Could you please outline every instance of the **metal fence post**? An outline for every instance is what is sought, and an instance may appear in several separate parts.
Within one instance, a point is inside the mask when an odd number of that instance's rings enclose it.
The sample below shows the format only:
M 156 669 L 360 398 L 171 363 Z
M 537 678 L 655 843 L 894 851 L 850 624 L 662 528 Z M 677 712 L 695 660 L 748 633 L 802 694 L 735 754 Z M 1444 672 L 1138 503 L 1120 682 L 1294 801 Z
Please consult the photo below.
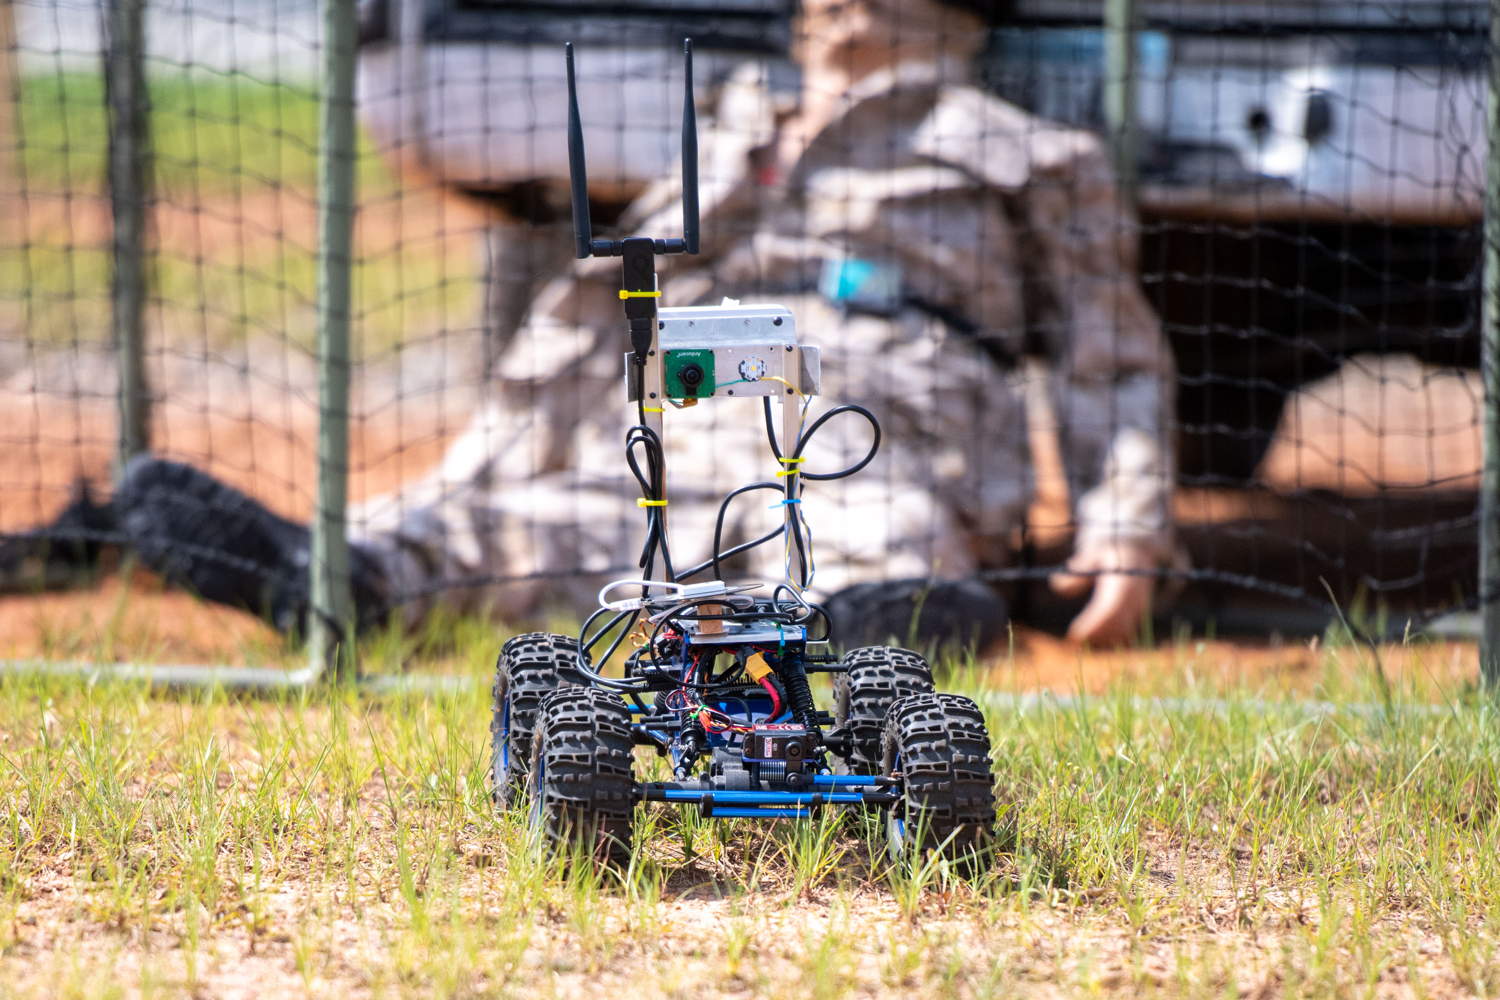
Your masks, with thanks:
M 112 217 L 111 325 L 118 366 L 118 467 L 149 448 L 150 404 L 144 364 L 144 336 L 147 283 L 147 209 L 150 199 L 152 166 L 149 115 L 149 97 L 145 75 L 144 0 L 113 0 L 107 4 L 107 32 L 104 55 L 108 121 L 108 178 Z
M 1483 297 L 1481 315 L 1481 364 L 1484 389 L 1484 452 L 1480 502 L 1480 577 L 1478 584 L 1481 620 L 1480 656 L 1482 679 L 1491 689 L 1500 684 L 1500 0 L 1490 0 L 1486 132 L 1488 141 L 1484 209 Z
M 348 470 L 352 241 L 356 152 L 354 110 L 356 0 L 323 0 L 324 24 L 319 172 L 319 244 L 317 268 L 317 344 L 319 375 L 319 425 L 317 451 L 317 489 L 311 535 L 309 653 L 313 665 L 334 666 L 343 674 L 353 668 L 352 631 L 354 619 L 350 584 L 346 513 Z
M 15 161 L 20 152 L 17 129 L 19 82 L 17 75 L 18 66 L 14 0 L 0 0 L 0 200 L 17 193 Z
M 1136 0 L 1106 0 L 1104 17 L 1105 37 L 1105 59 L 1103 89 L 1103 111 L 1110 138 L 1112 155 L 1121 197 L 1126 205 L 1133 208 L 1136 201 L 1137 177 L 1136 96 L 1136 54 L 1138 13 Z

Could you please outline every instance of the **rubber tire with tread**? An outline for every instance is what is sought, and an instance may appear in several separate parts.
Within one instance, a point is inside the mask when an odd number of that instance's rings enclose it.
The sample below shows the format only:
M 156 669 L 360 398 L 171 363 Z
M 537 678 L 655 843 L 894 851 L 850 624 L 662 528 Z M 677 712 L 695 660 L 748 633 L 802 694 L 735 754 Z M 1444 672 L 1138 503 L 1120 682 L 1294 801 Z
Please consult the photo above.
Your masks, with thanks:
M 549 841 L 557 847 L 579 850 L 597 861 L 620 864 L 628 860 L 632 838 L 635 795 L 633 776 L 633 746 L 630 711 L 620 695 L 592 688 L 566 688 L 549 695 L 542 703 L 532 741 L 531 788 L 533 817 Z
M 578 643 L 575 638 L 561 634 L 534 632 L 514 636 L 504 644 L 497 660 L 495 681 L 492 690 L 492 794 L 497 807 L 506 808 L 524 801 L 528 786 L 533 733 L 542 701 L 551 693 L 563 687 L 588 685 L 589 679 L 577 666 Z M 508 720 L 506 697 L 510 698 Z
M 883 737 L 882 774 L 900 774 L 902 798 L 892 805 L 887 824 L 887 846 L 892 858 L 908 858 L 939 847 L 947 858 L 968 860 L 975 868 L 985 866 L 992 843 L 996 812 L 990 738 L 980 709 L 970 698 L 946 693 L 913 695 L 901 699 L 889 711 Z
M 845 762 L 852 773 L 872 773 L 881 763 L 882 738 L 886 717 L 892 705 L 905 696 L 932 693 L 934 689 L 931 668 L 926 659 L 916 652 L 891 646 L 869 646 L 850 650 L 840 659 L 845 671 L 834 675 L 835 724 L 848 732 L 851 751 Z

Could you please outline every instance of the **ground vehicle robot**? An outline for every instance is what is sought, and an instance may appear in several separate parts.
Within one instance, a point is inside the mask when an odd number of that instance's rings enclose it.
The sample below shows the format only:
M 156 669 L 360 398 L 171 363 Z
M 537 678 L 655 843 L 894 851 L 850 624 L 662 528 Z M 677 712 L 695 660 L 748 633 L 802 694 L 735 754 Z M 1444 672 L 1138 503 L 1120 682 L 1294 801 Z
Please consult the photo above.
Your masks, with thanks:
M 655 254 L 698 253 L 697 159 L 690 42 L 684 45 L 687 74 L 683 129 L 683 238 L 593 239 L 571 51 L 568 47 L 569 145 L 577 257 L 622 257 L 622 301 L 631 339 L 625 377 L 638 422 L 627 431 L 626 460 L 640 486 L 647 525 L 639 578 L 609 582 L 578 637 L 532 632 L 506 641 L 497 664 L 492 728 L 494 793 L 501 807 L 527 805 L 533 820 L 552 841 L 617 861 L 629 851 L 635 806 L 643 801 L 695 805 L 707 817 L 800 818 L 834 806 L 885 810 L 888 850 L 898 858 L 930 847 L 970 858 L 983 853 L 996 817 L 988 734 L 980 709 L 966 697 L 935 692 L 929 663 L 913 651 L 866 646 L 837 657 L 829 651 L 827 614 L 804 595 L 811 578 L 812 537 L 802 511 L 803 483 L 852 476 L 872 460 L 880 444 L 880 426 L 871 412 L 851 403 L 831 408 L 803 426 L 820 378 L 818 350 L 799 341 L 793 315 L 781 305 L 748 305 L 659 309 Z M 674 565 L 668 540 L 663 428 L 666 405 L 683 406 L 718 397 L 760 399 L 776 474 L 732 491 L 721 502 L 711 558 L 687 568 Z M 846 469 L 820 472 L 802 467 L 807 443 L 828 420 L 864 418 L 873 432 L 868 454 Z M 725 512 L 737 497 L 760 491 L 778 495 L 783 524 L 759 538 L 723 550 Z M 723 560 L 773 541 L 784 547 L 785 578 L 769 588 L 723 581 Z M 635 747 L 648 746 L 670 759 L 673 781 L 635 780 Z M 818 709 L 808 679 L 815 672 L 833 674 L 834 711 Z M 631 637 L 638 645 L 623 658 L 623 677 L 602 672 Z M 714 580 L 690 582 L 712 569 Z

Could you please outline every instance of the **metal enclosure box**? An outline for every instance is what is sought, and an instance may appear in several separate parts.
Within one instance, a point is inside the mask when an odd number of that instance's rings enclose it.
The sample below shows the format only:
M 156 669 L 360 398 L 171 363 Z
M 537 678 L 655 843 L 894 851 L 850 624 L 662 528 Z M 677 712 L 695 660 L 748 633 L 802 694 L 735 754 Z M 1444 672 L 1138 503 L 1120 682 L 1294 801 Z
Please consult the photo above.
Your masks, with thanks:
M 721 306 L 664 308 L 659 311 L 658 345 L 663 355 L 663 389 L 668 399 L 722 397 L 816 395 L 820 387 L 820 349 L 800 344 L 792 311 L 781 305 L 725 305 Z M 626 379 L 630 400 L 637 399 L 632 379 Z M 698 370 L 695 378 L 690 369 Z

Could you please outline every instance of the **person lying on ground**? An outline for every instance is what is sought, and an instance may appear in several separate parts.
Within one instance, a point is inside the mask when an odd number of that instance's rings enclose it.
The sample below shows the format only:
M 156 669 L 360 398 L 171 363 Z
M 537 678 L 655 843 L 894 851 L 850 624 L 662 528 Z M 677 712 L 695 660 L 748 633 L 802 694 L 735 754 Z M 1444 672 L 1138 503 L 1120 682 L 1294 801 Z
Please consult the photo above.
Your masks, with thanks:
M 1034 490 L 1024 358 L 1041 358 L 1076 519 L 1075 551 L 1054 586 L 1090 599 L 1069 630 L 1076 641 L 1111 644 L 1132 638 L 1150 608 L 1155 574 L 1173 561 L 1171 432 L 1173 365 L 1158 322 L 1136 284 L 1135 231 L 1097 137 L 1044 121 L 978 89 L 972 65 L 985 33 L 980 3 L 927 0 L 804 0 L 799 17 L 800 101 L 781 109 L 752 66 L 722 88 L 715 131 L 702 143 L 703 254 L 658 259 L 666 303 L 713 304 L 725 296 L 789 306 L 804 340 L 822 347 L 822 398 L 867 406 L 885 430 L 880 458 L 863 474 L 808 490 L 807 512 L 817 546 L 817 587 L 846 643 L 914 635 L 918 642 L 986 642 L 1007 626 L 1006 601 L 987 581 L 1012 565 Z M 601 580 L 624 574 L 639 547 L 641 529 L 623 453 L 622 325 L 615 260 L 580 260 L 538 292 L 525 325 L 495 363 L 492 396 L 430 474 L 350 511 L 360 622 L 420 622 L 437 604 L 523 622 L 560 608 L 589 609 Z M 110 510 L 144 562 L 211 599 L 251 606 L 285 629 L 306 620 L 307 532 L 193 468 L 148 457 L 126 468 Z M 673 536 L 706 548 L 723 493 L 772 473 L 758 413 L 716 403 L 667 415 Z M 670 233 L 679 219 L 680 183 L 673 178 L 646 190 L 621 220 L 624 232 Z M 868 431 L 853 421 L 833 421 L 809 462 L 841 467 L 865 451 Z M 750 538 L 766 530 L 750 503 L 733 510 L 727 534 Z M 780 568 L 749 560 L 735 567 L 748 576 L 779 578 Z

